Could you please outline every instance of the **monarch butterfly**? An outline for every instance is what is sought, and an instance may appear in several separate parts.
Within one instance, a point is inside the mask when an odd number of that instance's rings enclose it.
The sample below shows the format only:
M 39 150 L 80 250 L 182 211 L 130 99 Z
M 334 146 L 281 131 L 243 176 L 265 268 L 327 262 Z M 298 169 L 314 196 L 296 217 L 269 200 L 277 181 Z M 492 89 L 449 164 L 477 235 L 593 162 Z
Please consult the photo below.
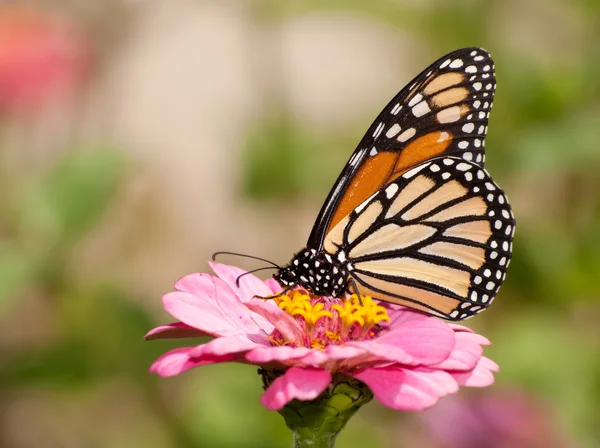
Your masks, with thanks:
M 280 268 L 274 277 L 284 288 L 301 287 L 315 294 L 337 296 L 354 293 L 409 307 L 453 321 L 469 318 L 486 308 L 493 300 L 505 278 L 511 255 L 515 224 L 514 216 L 505 195 L 484 168 L 485 156 L 484 151 L 488 120 L 496 86 L 493 61 L 487 51 L 480 48 L 463 48 L 447 54 L 429 66 L 393 98 L 370 127 L 339 176 L 320 211 L 305 248 L 294 256 L 288 265 Z

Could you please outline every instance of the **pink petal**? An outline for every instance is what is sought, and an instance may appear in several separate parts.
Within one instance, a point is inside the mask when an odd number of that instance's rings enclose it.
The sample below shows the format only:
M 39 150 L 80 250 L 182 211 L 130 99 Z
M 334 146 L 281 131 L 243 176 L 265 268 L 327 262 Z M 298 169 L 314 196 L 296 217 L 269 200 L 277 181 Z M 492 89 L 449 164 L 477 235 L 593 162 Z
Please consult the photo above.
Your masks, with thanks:
M 208 356 L 222 356 L 230 354 L 238 354 L 243 353 L 261 346 L 261 345 L 245 337 L 219 337 L 205 344 L 200 345 L 192 349 L 189 353 L 189 357 L 196 359 L 202 359 Z
M 485 387 L 493 384 L 495 380 L 493 374 L 493 372 L 500 370 L 497 364 L 491 360 L 485 357 L 481 357 L 474 369 L 468 372 L 450 372 L 459 385 L 473 387 Z
M 304 364 L 313 366 L 326 367 L 330 370 L 334 369 L 347 371 L 352 369 L 363 368 L 367 365 L 380 364 L 382 360 L 387 360 L 385 357 L 373 354 L 369 349 L 375 345 L 367 342 L 350 342 L 341 346 L 331 345 L 327 346 L 323 352 L 317 351 L 300 360 Z
M 213 276 L 203 273 L 193 273 L 180 278 L 174 285 L 176 290 L 189 293 L 203 300 L 210 300 L 214 285 L 209 279 Z
M 352 348 L 359 350 L 364 354 L 368 354 L 372 355 L 368 357 L 364 356 L 358 360 L 352 360 L 354 365 L 356 365 L 358 361 L 359 363 L 379 361 L 387 361 L 410 365 L 418 364 L 414 357 L 410 355 L 401 347 L 383 343 L 378 343 L 378 340 L 372 340 L 370 341 L 352 341 L 345 344 L 345 347 Z
M 323 367 L 330 359 L 328 355 L 323 352 L 319 350 L 313 349 L 307 354 L 303 357 L 297 360 L 299 363 L 306 366 L 317 367 Z
M 324 391 L 331 381 L 331 375 L 327 370 L 292 367 L 274 381 L 261 397 L 261 403 L 271 410 L 278 410 L 282 408 L 293 399 L 304 400 L 304 401 L 314 399 Z
M 171 315 L 179 319 L 189 326 L 199 329 L 212 335 L 229 335 L 237 333 L 237 329 L 232 326 L 215 306 L 205 301 L 198 300 L 198 298 L 190 293 L 177 291 L 168 293 L 163 296 L 163 306 Z
M 449 327 L 453 329 L 456 332 L 466 332 L 473 333 L 475 332 L 471 329 L 465 326 L 453 323 L 447 323 Z
M 415 310 L 402 306 L 384 303 L 384 307 L 388 309 L 388 316 L 391 318 L 390 327 L 394 327 L 401 326 L 413 321 L 418 321 L 424 318 L 431 318 L 431 316 Z
M 256 299 L 246 302 L 246 306 L 255 313 L 261 316 L 273 325 L 282 335 L 287 341 L 296 341 L 303 344 L 304 332 L 293 316 L 282 310 L 272 301 L 267 301 Z
M 264 282 L 267 287 L 271 290 L 271 293 L 275 295 L 280 293 L 284 290 L 283 289 L 279 283 L 273 278 L 269 278 L 264 281 Z
M 302 347 L 276 346 L 278 347 L 261 347 L 255 348 L 246 354 L 246 359 L 252 363 L 261 364 L 266 364 L 275 361 L 282 361 L 295 360 L 303 357 L 313 351 L 313 349 Z
M 211 335 L 201 331 L 180 322 L 175 323 L 169 324 L 157 327 L 148 332 L 145 336 L 146 340 L 164 339 L 183 338 L 205 337 Z
M 369 351 L 365 347 L 366 344 L 359 342 L 355 343 L 347 343 L 341 346 L 335 345 L 329 345 L 325 348 L 324 353 L 329 359 L 338 360 L 354 358 L 360 357 L 369 354 Z
M 272 295 L 271 289 L 261 280 L 252 274 L 247 274 L 240 278 L 241 275 L 247 272 L 237 267 L 214 262 L 209 262 L 210 266 L 220 279 L 227 283 L 229 286 L 237 295 L 242 302 L 250 300 L 256 296 L 264 297 Z M 239 287 L 236 282 L 236 281 L 239 277 Z
M 460 371 L 471 370 L 474 368 L 481 357 L 483 350 L 480 344 L 488 339 L 473 333 L 459 332 L 455 334 L 455 345 L 449 357 L 440 363 L 436 364 L 434 367 L 445 370 L 462 370 Z
M 150 373 L 157 373 L 159 376 L 166 377 L 174 376 L 184 372 L 192 368 L 209 364 L 232 361 L 236 358 L 230 355 L 221 357 L 213 357 L 200 360 L 194 360 L 189 357 L 189 354 L 193 347 L 185 347 L 172 350 L 158 358 L 152 365 L 149 370 Z
M 172 315 L 188 325 L 214 335 L 227 336 L 248 333 L 260 333 L 261 330 L 253 320 L 249 310 L 242 304 L 230 288 L 221 280 L 206 274 L 193 274 L 177 282 L 176 287 L 180 287 L 183 283 L 185 288 L 195 292 L 174 292 L 166 294 L 163 298 L 165 309 Z
M 456 382 L 448 372 L 421 368 L 417 369 L 407 369 L 396 366 L 390 366 L 382 368 L 370 368 L 351 374 L 351 375 L 367 384 L 377 399 L 384 405 L 396 410 L 419 411 L 432 406 L 442 397 L 450 393 L 455 393 L 459 389 Z
M 391 329 L 373 342 L 388 347 L 394 347 L 402 349 L 409 355 L 414 358 L 414 362 L 425 365 L 437 364 L 449 356 L 454 346 L 455 340 L 455 333 L 446 323 L 436 318 L 407 310 L 397 315 L 397 320 L 392 321 Z

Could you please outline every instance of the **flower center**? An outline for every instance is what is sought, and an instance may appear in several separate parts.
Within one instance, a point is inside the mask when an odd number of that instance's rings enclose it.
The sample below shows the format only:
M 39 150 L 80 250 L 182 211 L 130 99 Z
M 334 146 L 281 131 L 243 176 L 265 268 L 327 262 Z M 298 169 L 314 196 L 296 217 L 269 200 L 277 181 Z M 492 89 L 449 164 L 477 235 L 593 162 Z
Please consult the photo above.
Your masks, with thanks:
M 287 341 L 276 329 L 270 338 L 275 345 L 281 345 L 302 346 L 323 349 L 329 344 L 341 345 L 348 341 L 372 339 L 381 329 L 380 322 L 390 322 L 386 309 L 378 304 L 369 296 L 358 297 L 356 293 L 345 299 L 312 295 L 302 290 L 293 290 L 284 295 L 273 297 L 278 306 L 289 314 L 294 317 L 303 330 L 302 340 Z

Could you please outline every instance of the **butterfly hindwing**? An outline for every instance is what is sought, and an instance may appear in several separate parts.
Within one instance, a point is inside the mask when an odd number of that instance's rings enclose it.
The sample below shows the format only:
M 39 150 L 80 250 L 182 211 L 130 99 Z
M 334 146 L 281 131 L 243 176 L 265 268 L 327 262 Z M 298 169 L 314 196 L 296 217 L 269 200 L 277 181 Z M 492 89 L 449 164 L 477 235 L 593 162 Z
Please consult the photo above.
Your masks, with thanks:
M 382 300 L 412 307 L 451 320 L 465 319 L 486 308 L 492 301 L 504 279 L 511 254 L 515 223 L 512 211 L 503 192 L 480 165 L 457 157 L 440 157 L 422 163 L 403 174 L 376 192 L 336 225 L 325 237 L 324 250 L 337 260 L 343 260 L 359 293 Z
M 453 155 L 482 166 L 484 162 L 484 140 L 496 85 L 493 60 L 485 50 L 478 48 L 465 48 L 451 53 L 433 63 L 392 99 L 373 123 L 350 158 L 323 206 L 310 235 L 308 245 L 312 247 L 320 247 L 326 234 L 363 201 L 404 172 L 422 162 L 441 155 Z

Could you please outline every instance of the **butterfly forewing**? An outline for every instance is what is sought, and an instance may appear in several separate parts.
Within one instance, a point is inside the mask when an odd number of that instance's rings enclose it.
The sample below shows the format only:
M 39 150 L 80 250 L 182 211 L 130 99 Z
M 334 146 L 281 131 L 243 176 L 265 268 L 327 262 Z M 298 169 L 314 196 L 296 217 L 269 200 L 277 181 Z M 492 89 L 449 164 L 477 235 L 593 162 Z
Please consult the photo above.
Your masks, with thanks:
M 336 225 L 327 235 L 324 241 L 324 250 L 337 260 L 344 260 L 354 284 L 362 295 L 370 295 L 378 299 L 412 307 L 451 320 L 465 319 L 481 311 L 491 303 L 504 279 L 510 259 L 515 223 L 512 211 L 503 192 L 480 165 L 457 157 L 440 157 L 420 164 L 398 177 L 376 192 Z
M 378 190 L 411 168 L 428 159 L 442 155 L 452 155 L 483 166 L 484 160 L 484 140 L 496 85 L 493 61 L 485 50 L 478 48 L 465 48 L 451 53 L 436 61 L 422 72 L 387 105 L 371 126 L 352 155 L 329 195 L 318 217 L 308 242 L 309 247 L 320 247 L 326 234 L 355 208 Z
M 484 140 L 496 85 L 492 59 L 486 51 L 479 48 L 466 48 L 448 54 L 424 70 L 388 104 L 371 126 L 350 158 L 321 209 L 305 249 L 294 256 L 289 265 L 277 272 L 276 279 L 286 288 L 300 286 L 318 295 L 342 296 L 351 292 L 410 307 L 450 320 L 466 319 L 486 308 L 493 300 L 505 278 L 512 250 L 515 221 L 506 197 L 484 169 Z

